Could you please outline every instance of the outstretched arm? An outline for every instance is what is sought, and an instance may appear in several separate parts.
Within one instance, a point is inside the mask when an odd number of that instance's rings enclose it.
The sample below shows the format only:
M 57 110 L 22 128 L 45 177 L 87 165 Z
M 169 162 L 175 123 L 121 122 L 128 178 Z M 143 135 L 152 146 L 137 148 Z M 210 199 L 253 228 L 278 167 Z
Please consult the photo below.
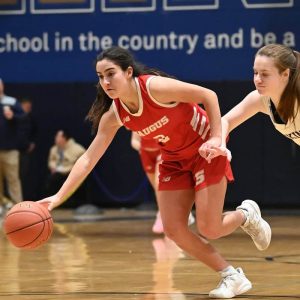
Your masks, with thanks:
M 212 147 L 210 150 L 210 158 L 212 159 L 217 156 L 222 155 L 226 156 L 230 162 L 232 156 L 230 151 L 226 147 L 226 141 L 228 136 L 231 131 L 250 118 L 256 114 L 256 113 L 261 112 L 268 114 L 268 112 L 261 99 L 261 95 L 255 90 L 247 95 L 245 98 L 222 117 L 222 143 L 220 147 Z
M 255 90 L 248 94 L 245 98 L 222 117 L 222 145 L 226 147 L 226 141 L 227 137 L 231 131 L 250 118 L 259 112 L 262 112 L 268 114 L 268 112 L 263 103 L 261 99 L 261 95 Z
M 69 175 L 64 183 L 58 192 L 54 195 L 50 197 L 44 199 L 40 201 L 49 203 L 48 209 L 51 210 L 56 207 L 62 204 L 79 186 L 87 176 L 92 170 L 98 161 L 102 156 L 105 152 L 113 139 L 116 133 L 120 126 L 111 107 L 102 117 L 100 121 L 97 134 L 87 150 L 85 152 L 76 162 L 73 167 Z

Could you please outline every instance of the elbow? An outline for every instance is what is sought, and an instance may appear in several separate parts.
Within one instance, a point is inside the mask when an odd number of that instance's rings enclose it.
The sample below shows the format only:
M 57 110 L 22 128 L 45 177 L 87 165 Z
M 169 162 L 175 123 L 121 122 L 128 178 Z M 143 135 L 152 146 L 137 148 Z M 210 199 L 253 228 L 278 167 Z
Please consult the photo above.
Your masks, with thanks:
M 211 90 L 211 92 L 212 96 L 216 99 L 218 99 L 218 96 L 215 91 Z
M 216 94 L 217 93 L 211 90 L 207 90 L 209 91 L 207 92 L 205 97 L 206 99 L 206 104 L 213 105 L 213 106 L 218 107 L 219 105 L 218 95 Z M 203 103 L 204 104 L 205 106 L 205 103 Z
M 212 90 L 209 90 L 210 93 L 209 94 L 210 98 L 217 102 L 218 102 L 218 95 L 216 94 L 217 93 Z

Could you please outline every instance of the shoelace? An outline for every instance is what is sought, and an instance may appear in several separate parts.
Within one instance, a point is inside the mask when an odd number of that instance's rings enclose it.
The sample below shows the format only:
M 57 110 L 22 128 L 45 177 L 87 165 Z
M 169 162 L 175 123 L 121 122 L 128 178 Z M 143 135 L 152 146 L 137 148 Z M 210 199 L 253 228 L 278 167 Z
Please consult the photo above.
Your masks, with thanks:
M 229 283 L 230 281 L 234 281 L 234 279 L 232 277 L 237 274 L 232 274 L 227 276 L 223 278 L 222 278 L 217 287 L 218 288 L 222 288 L 220 287 L 225 286 L 226 288 L 231 285 Z
M 248 233 L 251 237 L 257 236 L 260 232 L 260 230 L 258 226 L 259 222 L 260 224 L 260 219 L 257 215 L 256 217 L 255 215 L 254 220 L 250 221 L 248 227 L 250 226 L 253 228 L 246 228 L 246 229 Z

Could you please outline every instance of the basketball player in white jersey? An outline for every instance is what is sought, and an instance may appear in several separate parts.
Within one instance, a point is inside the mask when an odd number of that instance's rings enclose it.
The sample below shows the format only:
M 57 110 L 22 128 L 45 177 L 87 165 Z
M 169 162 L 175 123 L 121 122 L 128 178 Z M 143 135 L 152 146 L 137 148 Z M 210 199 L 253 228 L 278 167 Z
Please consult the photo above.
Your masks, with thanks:
M 300 146 L 300 53 L 280 44 L 270 44 L 259 49 L 255 56 L 254 65 L 254 82 L 256 89 L 248 94 L 244 99 L 227 113 L 222 117 L 223 135 L 223 143 L 225 146 L 225 138 L 232 130 L 251 117 L 260 112 L 264 113 L 268 115 L 276 130 Z

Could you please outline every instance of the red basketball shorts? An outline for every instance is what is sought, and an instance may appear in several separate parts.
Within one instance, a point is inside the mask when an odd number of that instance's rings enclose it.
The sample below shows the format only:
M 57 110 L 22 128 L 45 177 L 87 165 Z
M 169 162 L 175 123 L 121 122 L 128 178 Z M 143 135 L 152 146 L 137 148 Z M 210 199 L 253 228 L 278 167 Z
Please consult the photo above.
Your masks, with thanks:
M 163 161 L 159 166 L 159 190 L 171 190 L 194 189 L 196 191 L 217 183 L 225 176 L 229 182 L 233 181 L 234 179 L 230 163 L 225 156 L 220 156 L 215 158 L 209 163 L 197 153 L 192 158 L 176 161 Z
M 143 168 L 146 173 L 154 173 L 155 171 L 156 164 L 159 162 L 160 158 L 160 150 L 148 151 L 141 149 L 139 153 Z

